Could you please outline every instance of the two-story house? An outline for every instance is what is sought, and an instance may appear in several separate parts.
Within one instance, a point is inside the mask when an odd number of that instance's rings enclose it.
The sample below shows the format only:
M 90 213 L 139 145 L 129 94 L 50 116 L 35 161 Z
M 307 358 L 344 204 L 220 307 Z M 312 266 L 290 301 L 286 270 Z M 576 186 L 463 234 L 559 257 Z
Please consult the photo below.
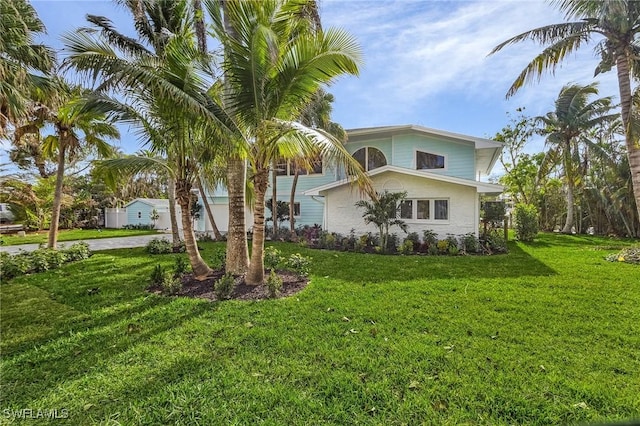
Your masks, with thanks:
M 502 150 L 503 144 L 495 141 L 412 125 L 400 125 L 349 130 L 346 148 L 369 174 L 377 191 L 407 192 L 407 200 L 401 204 L 400 216 L 409 226 L 409 233 L 431 229 L 443 237 L 448 233 L 461 234 L 478 231 L 481 194 L 498 195 L 504 190 L 501 186 L 480 181 L 482 177 L 489 175 Z M 365 225 L 361 213 L 353 204 L 364 195 L 345 178 L 344 171 L 337 167 L 319 161 L 313 170 L 300 175 L 297 182 L 294 209 L 296 226 L 320 224 L 324 230 L 347 234 L 353 229 L 359 234 L 377 231 L 373 225 Z M 278 175 L 276 181 L 277 199 L 289 202 L 295 171 L 291 163 L 278 164 Z M 219 189 L 207 198 L 213 208 L 218 227 L 223 231 L 227 229 L 228 214 L 224 189 Z M 196 225 L 196 230 L 205 231 L 212 229 L 203 213 Z M 247 214 L 247 226 L 251 227 L 251 215 Z M 273 194 L 269 189 L 267 199 Z
M 483 176 L 489 175 L 502 150 L 503 144 L 495 141 L 412 125 L 351 129 L 346 147 L 367 171 L 377 191 L 407 192 L 407 199 L 401 204 L 399 216 L 409 225 L 409 232 L 419 232 L 429 229 L 444 237 L 447 233 L 462 234 L 478 231 L 481 194 L 498 195 L 504 189 L 500 186 L 480 181 Z M 315 213 L 314 219 L 323 225 L 323 229 L 345 234 L 355 227 L 356 233 L 376 231 L 374 225 L 364 226 L 362 211 L 353 206 L 360 196 L 358 191 L 343 178 L 315 186 L 301 193 L 317 202 L 322 200 L 322 218 Z

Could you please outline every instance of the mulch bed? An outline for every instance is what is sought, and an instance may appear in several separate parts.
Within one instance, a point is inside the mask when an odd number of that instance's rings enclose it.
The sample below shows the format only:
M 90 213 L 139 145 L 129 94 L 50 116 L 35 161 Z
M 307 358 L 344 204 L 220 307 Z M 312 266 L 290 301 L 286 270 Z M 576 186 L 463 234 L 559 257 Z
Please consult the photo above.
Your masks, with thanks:
M 177 296 L 206 299 L 212 301 L 218 300 L 213 290 L 215 282 L 221 278 L 224 274 L 223 270 L 218 270 L 204 280 L 198 280 L 191 274 L 187 274 L 182 277 L 182 289 L 174 295 Z M 235 278 L 235 287 L 229 299 L 242 300 L 263 300 L 269 298 L 267 289 L 265 285 L 259 285 L 255 286 L 246 284 L 243 276 L 239 276 Z M 291 296 L 299 292 L 306 287 L 309 281 L 307 278 L 288 271 L 282 271 L 280 270 L 276 272 L 283 282 L 278 298 Z M 162 294 L 162 287 L 157 284 L 146 289 L 150 292 L 156 294 Z M 265 279 L 269 272 L 265 270 Z

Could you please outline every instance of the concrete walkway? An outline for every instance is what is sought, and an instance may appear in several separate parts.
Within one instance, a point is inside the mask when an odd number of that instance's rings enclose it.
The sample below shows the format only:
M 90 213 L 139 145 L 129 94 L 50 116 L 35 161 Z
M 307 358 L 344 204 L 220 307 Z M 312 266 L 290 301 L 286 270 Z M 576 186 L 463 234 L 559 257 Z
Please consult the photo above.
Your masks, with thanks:
M 106 250 L 120 248 L 130 248 L 146 246 L 148 242 L 155 238 L 165 238 L 171 241 L 171 234 L 153 234 L 138 236 L 94 239 L 58 242 L 58 247 L 69 247 L 75 243 L 83 241 L 87 243 L 92 251 Z M 36 250 L 39 246 L 39 244 L 25 244 L 23 245 L 0 246 L 0 252 L 7 252 L 11 254 L 17 253 L 21 250 L 28 251 Z

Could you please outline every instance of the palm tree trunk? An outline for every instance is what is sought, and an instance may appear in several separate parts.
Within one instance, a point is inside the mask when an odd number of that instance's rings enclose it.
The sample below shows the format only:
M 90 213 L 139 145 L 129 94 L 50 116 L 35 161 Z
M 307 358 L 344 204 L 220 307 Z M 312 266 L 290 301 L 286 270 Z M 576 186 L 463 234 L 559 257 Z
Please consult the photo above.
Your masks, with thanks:
M 180 246 L 181 241 L 179 233 L 176 210 L 176 201 L 175 180 L 171 177 L 169 177 L 168 182 L 168 187 L 169 209 L 171 226 L 173 247 L 177 247 Z
M 278 224 L 277 219 L 278 219 L 277 196 L 277 185 L 276 187 L 277 179 L 277 164 L 276 160 L 273 160 L 272 165 L 272 190 L 271 211 L 272 215 L 273 227 L 272 240 L 276 240 L 278 233 Z
M 245 219 L 245 190 L 246 168 L 245 162 L 231 153 L 227 161 L 227 185 L 229 204 L 229 218 L 227 238 L 226 263 L 226 271 L 237 275 L 241 275 L 247 272 L 249 265 L 249 259 Z M 221 3 L 223 14 L 224 25 L 226 33 L 233 38 L 237 38 L 237 33 L 229 21 L 227 11 L 227 2 L 223 0 Z M 225 76 L 223 82 L 226 91 L 228 88 L 228 79 Z
M 182 211 L 181 214 L 184 236 L 185 246 L 193 273 L 196 278 L 201 280 L 206 278 L 212 271 L 204 261 L 200 255 L 193 229 L 192 219 L 190 214 L 191 208 L 191 198 L 190 193 L 191 185 L 183 179 L 176 180 L 176 194 Z
M 295 207 L 295 198 L 297 183 L 299 175 L 298 168 L 296 168 L 292 183 L 290 195 L 289 213 L 290 227 L 291 233 L 295 233 L 295 222 L 294 215 Z
M 575 184 L 572 171 L 573 166 L 571 163 L 571 148 L 570 141 L 565 143 L 563 151 L 563 165 L 565 176 L 567 180 L 567 192 L 566 196 L 567 204 L 567 214 L 565 224 L 561 232 L 564 234 L 571 234 L 574 221 L 574 204 L 575 200 L 574 194 Z
M 253 234 L 251 260 L 248 273 L 246 279 L 246 284 L 251 285 L 258 285 L 264 283 L 264 258 L 263 260 L 265 234 L 264 230 L 265 216 L 264 218 L 265 206 L 265 196 L 268 184 L 268 170 L 258 170 L 254 181 L 255 197 Z
M 222 236 L 218 228 L 216 223 L 210 206 L 207 200 L 206 194 L 200 177 L 196 177 L 196 183 L 201 195 L 204 205 L 207 214 L 212 227 L 213 232 L 216 240 L 222 240 Z
M 621 113 L 625 134 L 625 139 L 629 164 L 631 173 L 633 192 L 636 204 L 637 216 L 640 220 L 640 146 L 636 137 L 631 130 L 630 121 L 632 98 L 630 81 L 629 58 L 625 52 L 618 52 L 616 59 L 616 64 L 621 106 Z
M 237 275 L 241 275 L 247 272 L 249 265 L 249 259 L 245 220 L 245 184 L 246 168 L 243 160 L 234 158 L 230 158 L 227 162 L 227 184 L 229 204 L 229 220 L 227 238 L 226 265 L 226 271 Z
M 59 135 L 58 165 L 57 166 L 56 179 L 52 211 L 52 215 L 48 237 L 48 241 L 47 248 L 57 249 L 57 244 L 58 230 L 62 198 L 62 192 L 64 177 L 64 173 L 66 149 L 65 135 Z

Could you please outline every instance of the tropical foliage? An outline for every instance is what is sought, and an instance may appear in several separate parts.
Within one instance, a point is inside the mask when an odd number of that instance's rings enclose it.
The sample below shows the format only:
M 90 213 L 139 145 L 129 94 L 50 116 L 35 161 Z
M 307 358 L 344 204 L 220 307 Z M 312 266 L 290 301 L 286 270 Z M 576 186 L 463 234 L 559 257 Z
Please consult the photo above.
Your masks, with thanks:
M 518 76 L 507 93 L 508 97 L 512 95 L 526 83 L 538 78 L 546 71 L 553 73 L 565 58 L 596 38 L 595 52 L 601 59 L 595 69 L 595 74 L 609 71 L 616 66 L 619 90 L 622 123 L 627 157 L 631 172 L 631 180 L 636 207 L 637 217 L 640 217 L 640 146 L 636 126 L 633 122 L 631 79 L 638 75 L 638 39 L 640 35 L 640 2 L 629 0 L 603 1 L 581 0 L 555 0 L 554 2 L 570 21 L 553 25 L 549 25 L 531 30 L 511 38 L 495 47 L 491 53 L 495 53 L 507 46 L 528 40 L 537 42 L 544 46 L 544 50 L 531 61 Z

